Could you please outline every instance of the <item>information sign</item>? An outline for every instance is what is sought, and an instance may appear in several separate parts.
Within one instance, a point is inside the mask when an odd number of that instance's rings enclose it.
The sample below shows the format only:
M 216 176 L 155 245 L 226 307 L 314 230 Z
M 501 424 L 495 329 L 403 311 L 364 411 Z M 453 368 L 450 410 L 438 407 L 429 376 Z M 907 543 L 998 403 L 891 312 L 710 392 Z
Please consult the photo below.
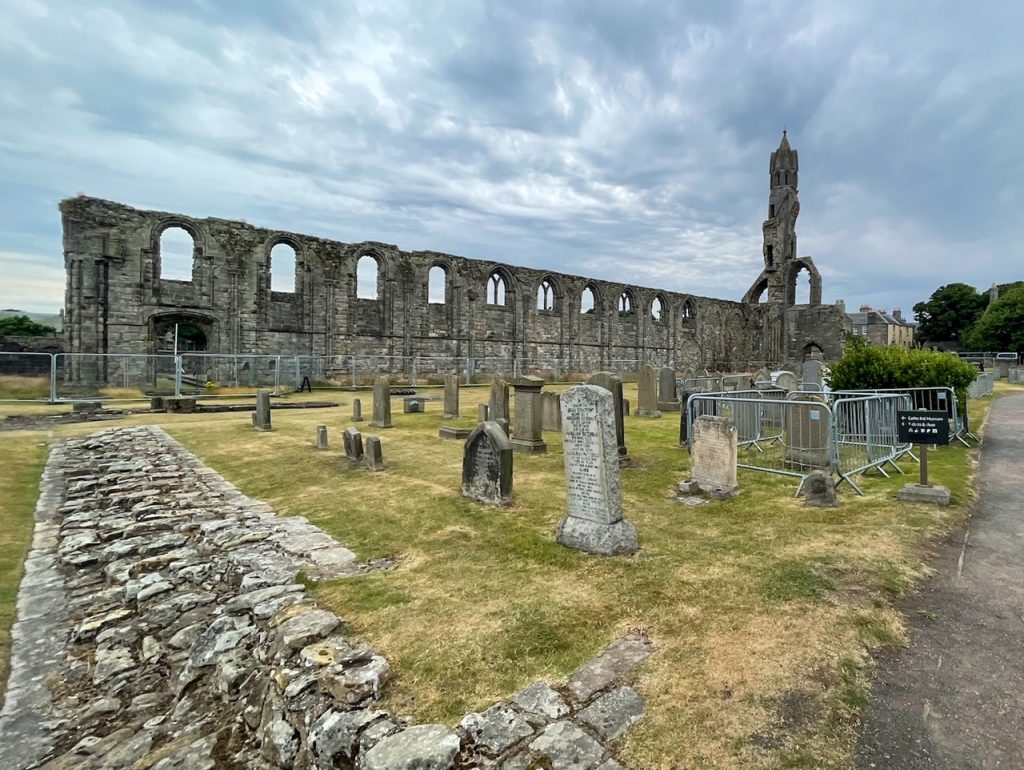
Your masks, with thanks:
M 938 445 L 946 445 L 949 441 L 949 415 L 944 411 L 923 411 L 897 411 L 898 438 L 901 442 L 910 443 Z

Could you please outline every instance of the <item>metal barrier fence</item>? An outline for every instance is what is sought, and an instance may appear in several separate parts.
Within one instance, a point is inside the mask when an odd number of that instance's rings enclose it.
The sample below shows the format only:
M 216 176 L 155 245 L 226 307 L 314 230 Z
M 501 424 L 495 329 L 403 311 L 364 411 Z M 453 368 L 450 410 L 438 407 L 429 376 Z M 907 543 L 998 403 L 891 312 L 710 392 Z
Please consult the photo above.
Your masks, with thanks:
M 854 397 L 862 395 L 903 394 L 910 398 L 910 409 L 919 410 L 941 411 L 946 413 L 950 422 L 950 444 L 955 439 L 967 446 L 971 446 L 967 439 L 980 441 L 969 429 L 968 417 L 965 403 L 961 408 L 954 389 L 947 387 L 927 387 L 920 388 L 857 389 L 837 391 L 831 394 L 834 398 L 845 397 Z
M 847 482 L 858 494 L 863 492 L 852 478 L 874 468 L 887 477 L 886 466 L 903 472 L 895 462 L 903 455 L 912 455 L 910 446 L 898 441 L 896 411 L 911 408 L 911 397 L 903 393 L 838 396 L 832 402 L 798 391 L 787 393 L 778 388 L 735 392 L 695 393 L 688 398 L 685 414 L 687 447 L 692 450 L 694 421 L 705 414 L 730 419 L 737 429 L 738 467 L 800 478 L 799 493 L 810 471 L 821 470 L 839 476 L 839 483 Z
M 998 372 L 980 372 L 975 380 L 969 385 L 967 390 L 968 398 L 973 399 L 987 397 L 992 395 L 995 381 L 998 379 Z

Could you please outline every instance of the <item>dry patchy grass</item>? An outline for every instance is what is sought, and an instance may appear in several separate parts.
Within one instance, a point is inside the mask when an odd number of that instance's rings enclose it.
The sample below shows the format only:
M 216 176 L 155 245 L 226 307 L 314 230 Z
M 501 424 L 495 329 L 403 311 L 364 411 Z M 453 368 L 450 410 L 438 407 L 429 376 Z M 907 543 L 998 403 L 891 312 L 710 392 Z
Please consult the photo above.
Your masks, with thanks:
M 903 627 L 891 603 L 923 576 L 930 543 L 964 517 L 972 501 L 970 451 L 952 445 L 931 453 L 931 476 L 952 488 L 954 506 L 939 510 L 895 501 L 895 493 L 908 477 L 864 479 L 865 498 L 844 489 L 838 509 L 808 509 L 792 497 L 795 480 L 740 470 L 741 495 L 728 502 L 693 508 L 672 501 L 673 484 L 688 473 L 688 455 L 676 445 L 679 417 L 627 418 L 627 441 L 635 465 L 622 471 L 626 514 L 641 534 L 641 551 L 635 556 L 601 560 L 556 545 L 553 532 L 565 506 L 560 434 L 547 433 L 549 455 L 515 457 L 515 504 L 502 510 L 479 505 L 459 497 L 462 443 L 439 440 L 441 401 L 431 401 L 425 415 L 403 415 L 395 398 L 395 428 L 380 431 L 387 470 L 377 475 L 349 465 L 339 447 L 353 393 L 333 393 L 341 409 L 274 412 L 274 432 L 254 433 L 245 414 L 140 415 L 131 423 L 158 422 L 249 495 L 270 502 L 280 513 L 306 516 L 364 557 L 394 556 L 397 569 L 319 586 L 316 596 L 348 620 L 354 633 L 382 649 L 395 667 L 384 705 L 422 720 L 454 722 L 466 711 L 483 707 L 538 678 L 558 681 L 629 628 L 645 628 L 658 651 L 637 673 L 637 685 L 649 703 L 648 714 L 625 738 L 620 757 L 638 767 L 851 767 L 852 717 L 865 703 L 870 648 L 902 642 Z M 474 415 L 488 388 L 462 390 L 463 415 Z M 314 427 L 328 424 L 332 449 L 318 453 L 313 447 Z M 972 424 L 980 425 L 989 402 L 972 402 Z M 97 426 L 76 424 L 59 432 L 84 434 Z M 362 393 L 365 414 L 369 415 L 370 394 Z

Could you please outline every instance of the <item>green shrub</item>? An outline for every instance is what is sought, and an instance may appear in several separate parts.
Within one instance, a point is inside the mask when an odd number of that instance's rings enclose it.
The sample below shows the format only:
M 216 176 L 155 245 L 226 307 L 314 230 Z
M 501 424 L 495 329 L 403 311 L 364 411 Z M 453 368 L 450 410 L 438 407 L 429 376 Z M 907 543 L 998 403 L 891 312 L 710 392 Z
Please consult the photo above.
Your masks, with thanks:
M 977 371 L 973 366 L 952 353 L 895 347 L 875 347 L 866 345 L 861 339 L 853 338 L 847 344 L 841 359 L 831 365 L 831 370 L 827 377 L 829 386 L 832 390 L 923 387 L 950 387 L 954 389 L 961 409 L 966 409 L 966 389 L 977 376 Z

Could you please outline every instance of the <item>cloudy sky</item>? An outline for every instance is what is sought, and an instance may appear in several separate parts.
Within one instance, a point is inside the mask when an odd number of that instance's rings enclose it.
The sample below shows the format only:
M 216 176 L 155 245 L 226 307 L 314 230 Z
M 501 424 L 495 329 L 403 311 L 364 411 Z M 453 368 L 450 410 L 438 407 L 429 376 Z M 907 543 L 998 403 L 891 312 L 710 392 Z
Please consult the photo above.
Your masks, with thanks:
M 962 280 L 980 287 L 1024 278 L 1024 62 L 1020 44 L 1024 5 L 1017 2 L 919 2 L 915 0 L 716 2 L 585 0 L 273 2 L 269 0 L 0 0 L 0 307 L 55 311 L 62 303 L 64 278 L 57 201 L 80 192 L 150 208 L 229 218 L 349 241 L 374 240 L 738 300 L 762 268 L 760 227 L 767 209 L 768 159 L 785 127 L 801 158 L 799 254 L 813 256 L 824 277 L 824 300 L 908 310 L 941 284 Z

